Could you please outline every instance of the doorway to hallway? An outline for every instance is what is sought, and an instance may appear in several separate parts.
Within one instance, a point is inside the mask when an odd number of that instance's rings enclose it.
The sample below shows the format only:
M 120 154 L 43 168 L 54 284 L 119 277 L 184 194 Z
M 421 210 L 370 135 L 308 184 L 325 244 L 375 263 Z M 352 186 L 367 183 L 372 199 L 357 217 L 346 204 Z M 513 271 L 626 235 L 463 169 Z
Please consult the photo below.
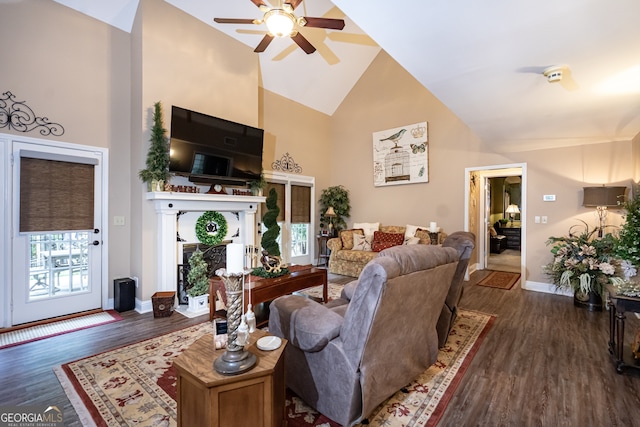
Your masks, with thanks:
M 475 270 L 491 270 L 513 272 L 523 274 L 526 270 L 526 164 L 510 164 L 471 168 L 465 170 L 467 180 L 465 221 L 467 230 L 474 232 L 477 238 Z

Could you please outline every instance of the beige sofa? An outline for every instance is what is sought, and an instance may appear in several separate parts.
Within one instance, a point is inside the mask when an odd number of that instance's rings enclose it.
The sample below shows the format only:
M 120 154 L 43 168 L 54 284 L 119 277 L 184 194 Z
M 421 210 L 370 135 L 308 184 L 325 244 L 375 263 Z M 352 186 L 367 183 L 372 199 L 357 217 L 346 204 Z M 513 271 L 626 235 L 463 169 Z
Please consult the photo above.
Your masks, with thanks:
M 329 272 L 331 273 L 355 277 L 359 277 L 362 270 L 367 263 L 377 256 L 379 252 L 371 250 L 360 250 L 354 249 L 354 234 L 365 235 L 365 230 L 360 228 L 347 229 L 339 232 L 339 236 L 331 239 L 327 242 L 327 246 L 331 252 L 329 259 Z M 419 238 L 418 244 L 427 244 L 436 243 L 441 244 L 447 236 L 445 232 L 439 232 L 437 236 L 437 241 L 432 240 L 435 236 L 430 235 L 424 228 L 412 226 L 379 225 L 378 231 L 385 233 L 398 234 L 405 235 L 408 226 L 412 231 L 417 228 L 416 233 L 409 233 Z

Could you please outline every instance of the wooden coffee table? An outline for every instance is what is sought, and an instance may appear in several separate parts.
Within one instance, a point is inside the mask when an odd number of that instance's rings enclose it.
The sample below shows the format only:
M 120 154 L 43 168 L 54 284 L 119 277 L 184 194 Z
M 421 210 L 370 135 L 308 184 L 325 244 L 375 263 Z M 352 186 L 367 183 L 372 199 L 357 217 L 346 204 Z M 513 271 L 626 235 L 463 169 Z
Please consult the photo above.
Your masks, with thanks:
M 328 292 L 327 269 L 317 268 L 310 265 L 304 266 L 292 266 L 288 267 L 291 273 L 280 277 L 267 279 L 255 276 L 251 276 L 245 280 L 244 305 L 246 310 L 249 300 L 254 307 L 258 304 L 265 302 L 271 301 L 277 297 L 312 287 L 322 285 L 323 287 L 323 302 L 328 302 Z M 210 320 L 213 320 L 215 308 L 215 300 L 213 297 L 210 306 Z M 215 295 L 215 290 L 216 282 L 220 283 L 220 281 L 210 281 L 210 295 Z

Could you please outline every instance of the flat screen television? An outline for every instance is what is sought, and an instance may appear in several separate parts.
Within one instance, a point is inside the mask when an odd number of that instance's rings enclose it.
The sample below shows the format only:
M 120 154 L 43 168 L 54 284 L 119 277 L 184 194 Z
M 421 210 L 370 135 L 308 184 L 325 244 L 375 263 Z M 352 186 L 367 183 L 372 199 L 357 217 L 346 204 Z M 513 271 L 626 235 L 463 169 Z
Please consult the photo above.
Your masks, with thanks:
M 202 184 L 244 185 L 250 181 L 259 179 L 262 169 L 263 136 L 265 131 L 260 129 L 178 107 L 172 105 L 170 141 L 170 156 L 169 171 L 177 175 L 187 176 L 191 182 Z

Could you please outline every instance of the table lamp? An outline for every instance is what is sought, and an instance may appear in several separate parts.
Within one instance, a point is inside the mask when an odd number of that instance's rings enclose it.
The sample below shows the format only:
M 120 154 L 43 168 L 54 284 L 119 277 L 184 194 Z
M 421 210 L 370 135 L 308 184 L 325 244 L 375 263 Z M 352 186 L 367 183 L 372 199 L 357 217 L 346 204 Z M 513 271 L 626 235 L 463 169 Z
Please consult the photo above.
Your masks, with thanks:
M 332 217 L 334 217 L 337 215 L 336 214 L 333 207 L 331 206 L 329 206 L 327 210 L 324 215 L 324 216 L 329 218 L 329 236 L 333 236 L 332 225 Z
M 624 197 L 626 191 L 626 187 L 608 187 L 604 186 L 598 187 L 583 187 L 584 194 L 583 201 L 583 207 L 595 207 L 598 220 L 598 237 L 603 237 L 608 207 L 616 207 L 625 201 Z
M 513 227 L 513 223 L 515 214 L 519 214 L 520 212 L 518 206 L 514 204 L 512 204 L 507 207 L 506 212 L 507 213 L 509 214 L 511 223 L 511 227 Z

